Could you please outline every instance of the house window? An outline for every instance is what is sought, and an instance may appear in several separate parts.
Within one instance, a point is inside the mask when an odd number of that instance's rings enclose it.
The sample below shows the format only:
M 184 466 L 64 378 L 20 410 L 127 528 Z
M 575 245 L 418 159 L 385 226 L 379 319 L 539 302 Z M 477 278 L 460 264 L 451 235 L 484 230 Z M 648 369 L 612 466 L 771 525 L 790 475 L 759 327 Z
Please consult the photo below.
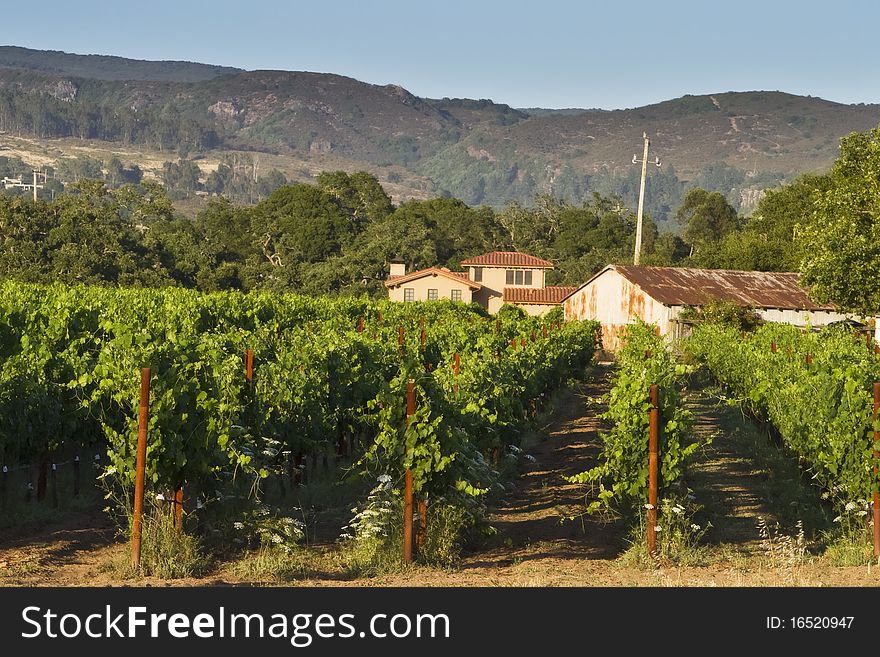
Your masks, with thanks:
M 532 277 L 533 271 L 529 270 L 524 272 L 524 281 L 525 285 L 532 285 Z
M 507 285 L 513 285 L 514 283 L 514 271 L 512 270 L 507 270 L 506 273 L 506 281 L 505 281 Z
M 428 297 L 427 295 L 428 300 L 437 300 L 438 298 L 438 290 L 436 289 L 428 289 Z
M 404 301 L 406 302 L 410 302 L 414 301 L 414 288 L 405 288 L 404 291 Z
M 475 267 L 474 270 L 474 279 L 472 279 L 476 282 L 482 282 L 483 278 L 483 268 L 481 267 Z
M 461 290 L 451 290 L 451 300 L 454 301 L 461 301 L 462 299 L 462 294 Z
M 515 285 L 523 285 L 523 276 L 524 272 L 520 270 L 519 270 L 515 272 Z

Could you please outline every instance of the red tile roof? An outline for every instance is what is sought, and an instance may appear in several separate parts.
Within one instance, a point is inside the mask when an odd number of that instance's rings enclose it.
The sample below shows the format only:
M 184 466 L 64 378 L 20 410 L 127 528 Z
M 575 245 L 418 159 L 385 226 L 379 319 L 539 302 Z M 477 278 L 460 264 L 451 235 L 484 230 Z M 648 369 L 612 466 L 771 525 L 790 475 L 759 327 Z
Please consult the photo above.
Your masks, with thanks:
M 385 286 L 389 288 L 398 286 L 404 283 L 422 278 L 428 276 L 441 276 L 455 281 L 464 283 L 474 290 L 478 290 L 482 288 L 481 284 L 468 279 L 468 274 L 465 272 L 453 272 L 445 268 L 432 267 L 411 272 L 402 276 L 389 276 L 385 282 Z
M 464 266 L 514 267 L 552 269 L 554 266 L 552 262 L 530 255 L 518 252 L 507 252 L 497 251 L 462 260 L 460 264 Z
M 544 288 L 505 287 L 503 291 L 503 301 L 506 303 L 523 304 L 546 305 L 560 305 L 563 299 L 575 291 L 577 287 L 557 286 L 548 286 Z

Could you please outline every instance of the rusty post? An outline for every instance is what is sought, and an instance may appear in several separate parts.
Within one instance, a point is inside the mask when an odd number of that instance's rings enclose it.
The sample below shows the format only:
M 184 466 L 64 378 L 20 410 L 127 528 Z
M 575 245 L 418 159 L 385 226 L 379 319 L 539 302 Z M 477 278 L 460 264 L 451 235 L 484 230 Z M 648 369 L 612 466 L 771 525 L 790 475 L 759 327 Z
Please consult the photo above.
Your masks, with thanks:
M 649 556 L 653 558 L 656 554 L 656 531 L 658 496 L 658 456 L 659 428 L 658 387 L 655 383 L 650 388 L 649 435 L 649 464 L 647 534 L 647 540 Z
M 418 502 L 417 506 L 419 518 L 419 525 L 415 536 L 416 550 L 421 553 L 423 551 L 426 537 L 427 519 L 427 500 L 423 497 Z
M 527 342 L 525 337 L 522 337 L 521 340 L 521 347 L 524 349 L 526 346 Z
M 253 384 L 253 350 L 249 348 L 246 351 L 246 380 L 251 387 Z
M 813 361 L 812 354 L 809 353 L 805 355 L 805 363 L 808 365 L 812 364 Z
M 404 327 L 399 325 L 398 330 L 398 342 L 400 355 L 402 356 L 404 352 Z
M 377 320 L 380 324 L 383 320 L 383 316 L 381 311 L 377 311 Z
M 424 328 L 422 328 L 420 334 L 420 345 L 423 352 L 425 348 L 426 338 L 426 333 Z
M 877 460 L 880 459 L 880 452 L 877 448 L 877 442 L 880 441 L 880 433 L 876 429 L 873 433 L 874 446 L 873 455 L 875 461 L 875 465 L 873 470 L 875 479 L 873 497 L 873 552 L 875 558 L 880 558 L 880 494 L 876 487 L 878 483 L 878 471 Z M 876 423 L 879 410 L 880 408 L 880 382 L 873 383 L 873 418 Z
M 496 333 L 500 333 L 501 331 L 501 321 L 500 319 L 496 319 Z
M 775 341 L 771 341 L 771 352 L 775 354 L 777 351 L 777 346 Z
M 183 485 L 178 485 L 175 489 L 173 504 L 174 506 L 174 524 L 175 530 L 179 533 L 183 532 Z
M 543 325 L 542 328 L 542 330 L 543 338 L 546 339 L 548 335 L 547 325 Z
M 404 539 L 403 552 L 404 563 L 408 564 L 412 562 L 413 535 L 413 489 L 412 472 L 410 468 L 407 468 L 405 473 L 403 541 Z M 407 384 L 407 398 L 406 403 L 407 427 L 409 427 L 412 417 L 415 413 L 415 384 L 414 380 L 409 380 Z
M 515 351 L 517 346 L 517 342 L 516 338 L 512 338 L 511 341 L 511 346 L 514 351 Z
M 141 368 L 140 402 L 138 428 L 138 437 L 136 457 L 136 473 L 132 528 L 132 541 L 131 564 L 134 569 L 139 568 L 141 553 L 141 540 L 145 474 L 145 467 L 149 413 L 150 375 L 150 368 Z
M 363 333 L 364 329 L 364 318 L 362 314 L 359 318 L 358 323 L 357 329 L 358 333 Z
M 531 331 L 531 336 L 530 334 L 531 341 L 533 344 L 536 340 L 536 335 L 535 331 Z
M 73 465 L 73 496 L 78 498 L 80 490 L 80 457 L 78 454 L 74 456 Z
M 644 355 L 645 359 L 649 359 L 652 357 L 652 353 L 651 350 L 646 350 Z
M 424 317 L 421 317 L 420 316 L 418 325 L 420 329 L 423 329 L 425 324 L 425 322 Z

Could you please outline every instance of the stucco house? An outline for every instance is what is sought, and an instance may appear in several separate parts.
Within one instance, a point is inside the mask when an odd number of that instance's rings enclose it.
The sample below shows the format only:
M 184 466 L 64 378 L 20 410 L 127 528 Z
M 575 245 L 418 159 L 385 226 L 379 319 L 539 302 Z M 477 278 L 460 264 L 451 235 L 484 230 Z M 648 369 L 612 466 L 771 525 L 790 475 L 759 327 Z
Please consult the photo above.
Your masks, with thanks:
M 405 263 L 398 259 L 391 261 L 390 273 L 385 283 L 392 301 L 417 301 L 443 299 L 478 303 L 492 313 L 496 312 L 506 303 L 517 305 L 531 315 L 542 315 L 554 307 L 561 305 L 562 299 L 577 288 L 572 287 L 546 286 L 545 272 L 553 268 L 553 263 L 535 256 L 517 252 L 492 252 L 463 260 L 461 264 L 467 271 L 454 272 L 442 267 L 433 267 L 407 273 Z
M 714 299 L 731 302 L 754 309 L 763 320 L 817 328 L 836 322 L 852 320 L 853 316 L 840 313 L 833 304 L 817 304 L 810 299 L 808 292 L 799 282 L 799 274 L 788 272 L 768 272 L 618 265 L 609 265 L 564 298 L 565 320 L 600 320 L 605 350 L 614 351 L 620 346 L 620 335 L 624 327 L 637 317 L 651 324 L 656 324 L 661 334 L 674 338 L 686 335 L 690 327 L 678 317 L 688 307 L 699 307 Z

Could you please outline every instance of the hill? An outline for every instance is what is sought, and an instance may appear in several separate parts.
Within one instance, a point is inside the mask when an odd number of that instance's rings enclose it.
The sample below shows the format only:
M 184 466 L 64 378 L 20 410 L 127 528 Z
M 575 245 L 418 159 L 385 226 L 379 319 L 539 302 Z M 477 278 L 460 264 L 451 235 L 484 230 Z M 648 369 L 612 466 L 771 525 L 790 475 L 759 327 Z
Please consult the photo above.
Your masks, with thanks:
M 84 55 L 53 51 L 37 50 L 14 46 L 0 46 L 0 68 L 13 68 L 37 71 L 52 74 L 104 80 L 142 80 L 192 82 L 205 80 L 226 74 L 240 72 L 242 69 L 182 61 L 150 61 L 129 59 L 116 56 L 90 54 Z
M 531 202 L 536 193 L 549 193 L 578 203 L 594 191 L 619 194 L 627 206 L 635 203 L 639 170 L 630 161 L 641 148 L 643 131 L 652 138 L 651 156 L 658 155 L 664 163 L 649 176 L 648 211 L 661 222 L 670 217 L 688 184 L 722 191 L 738 207 L 748 211 L 763 189 L 805 172 L 823 171 L 833 162 L 840 137 L 854 131 L 865 131 L 880 123 L 880 105 L 847 105 L 775 91 L 731 92 L 680 98 L 627 110 L 517 109 L 488 100 L 419 98 L 398 85 L 373 85 L 340 75 L 287 71 L 244 71 L 184 62 L 140 62 L 114 57 L 66 54 L 5 47 L 0 48 L 0 131 L 41 140 L 71 137 L 150 149 L 171 160 L 192 154 L 207 158 L 225 150 L 258 152 L 289 163 L 288 170 L 320 170 L 338 162 L 372 171 L 384 181 L 401 186 L 400 196 L 453 195 L 471 204 L 503 205 L 511 201 Z

